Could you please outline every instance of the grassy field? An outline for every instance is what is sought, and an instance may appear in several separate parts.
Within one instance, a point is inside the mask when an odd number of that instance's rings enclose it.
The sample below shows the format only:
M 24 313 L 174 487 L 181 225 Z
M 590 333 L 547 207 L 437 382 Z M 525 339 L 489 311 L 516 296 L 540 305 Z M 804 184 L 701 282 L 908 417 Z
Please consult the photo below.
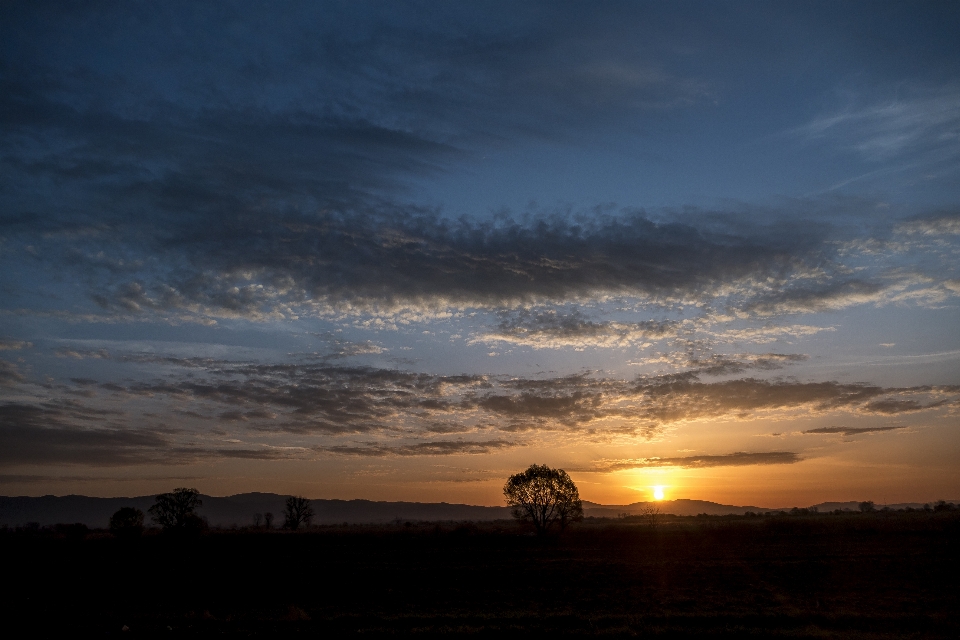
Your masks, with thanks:
M 233 635 L 497 635 L 509 631 L 541 634 L 685 636 L 696 635 L 874 638 L 960 638 L 960 512 L 928 512 L 796 516 L 667 518 L 656 528 L 641 522 L 588 520 L 561 534 L 538 539 L 511 522 L 483 524 L 399 524 L 388 527 L 328 527 L 299 532 L 209 531 L 190 540 L 149 533 L 139 540 L 121 541 L 99 531 L 82 537 L 64 532 L 3 532 L 0 540 L 5 566 L 4 622 L 48 635 L 84 630 L 106 636 Z

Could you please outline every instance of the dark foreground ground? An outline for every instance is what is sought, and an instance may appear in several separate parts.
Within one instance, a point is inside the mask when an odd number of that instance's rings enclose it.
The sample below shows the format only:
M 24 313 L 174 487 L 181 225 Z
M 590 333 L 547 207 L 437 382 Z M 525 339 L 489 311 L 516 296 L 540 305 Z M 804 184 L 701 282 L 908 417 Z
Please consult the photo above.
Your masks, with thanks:
M 72 637 L 79 631 L 128 637 L 190 635 L 214 636 L 451 634 L 496 635 L 514 631 L 537 635 L 640 635 L 674 637 L 697 635 L 874 638 L 960 638 L 960 512 L 751 518 L 675 518 L 653 529 L 644 524 L 612 521 L 585 522 L 561 536 L 540 539 L 524 534 L 513 524 L 328 528 L 303 532 L 210 531 L 192 540 L 149 534 L 136 541 L 117 541 L 104 532 L 81 539 L 62 534 L 4 532 L 0 537 L 3 566 L 2 627 L 31 629 L 31 635 Z

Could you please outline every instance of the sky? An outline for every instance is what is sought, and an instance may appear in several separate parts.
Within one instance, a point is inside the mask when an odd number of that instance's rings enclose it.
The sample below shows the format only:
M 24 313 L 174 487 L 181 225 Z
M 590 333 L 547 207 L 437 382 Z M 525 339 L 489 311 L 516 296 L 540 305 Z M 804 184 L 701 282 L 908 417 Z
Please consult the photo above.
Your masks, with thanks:
M 5 2 L 0 5 L 0 494 L 144 495 L 189 485 L 213 496 L 258 491 L 326 498 L 502 504 L 505 478 L 534 463 L 567 469 L 586 501 L 620 505 L 664 496 L 768 507 L 804 506 L 830 500 L 925 501 L 960 498 L 960 104 L 960 6 L 952 2 L 473 2 Z

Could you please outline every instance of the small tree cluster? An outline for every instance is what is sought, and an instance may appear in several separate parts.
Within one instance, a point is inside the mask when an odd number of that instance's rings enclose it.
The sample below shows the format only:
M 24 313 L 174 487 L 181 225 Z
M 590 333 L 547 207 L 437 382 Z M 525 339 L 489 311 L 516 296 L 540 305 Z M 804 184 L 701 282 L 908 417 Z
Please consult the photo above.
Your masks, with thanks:
M 545 534 L 552 525 L 557 524 L 563 531 L 570 522 L 581 520 L 583 516 L 582 502 L 579 497 L 578 489 L 565 471 L 561 469 L 552 469 L 546 465 L 538 465 L 534 464 L 524 471 L 509 477 L 503 489 L 508 506 L 513 507 L 512 513 L 518 520 L 531 522 L 539 535 Z

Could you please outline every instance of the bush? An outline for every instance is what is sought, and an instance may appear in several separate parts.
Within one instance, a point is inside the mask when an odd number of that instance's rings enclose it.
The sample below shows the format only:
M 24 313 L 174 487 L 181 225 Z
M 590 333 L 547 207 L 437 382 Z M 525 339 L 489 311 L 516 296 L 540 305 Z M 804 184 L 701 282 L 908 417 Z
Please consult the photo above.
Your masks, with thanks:
M 129 539 L 138 537 L 142 534 L 144 527 L 144 515 L 142 511 L 133 507 L 122 507 L 110 517 L 109 528 L 114 537 Z
M 68 524 L 60 523 L 55 525 L 54 530 L 59 534 L 71 540 L 83 540 L 89 532 L 89 528 L 84 523 L 78 523 Z

